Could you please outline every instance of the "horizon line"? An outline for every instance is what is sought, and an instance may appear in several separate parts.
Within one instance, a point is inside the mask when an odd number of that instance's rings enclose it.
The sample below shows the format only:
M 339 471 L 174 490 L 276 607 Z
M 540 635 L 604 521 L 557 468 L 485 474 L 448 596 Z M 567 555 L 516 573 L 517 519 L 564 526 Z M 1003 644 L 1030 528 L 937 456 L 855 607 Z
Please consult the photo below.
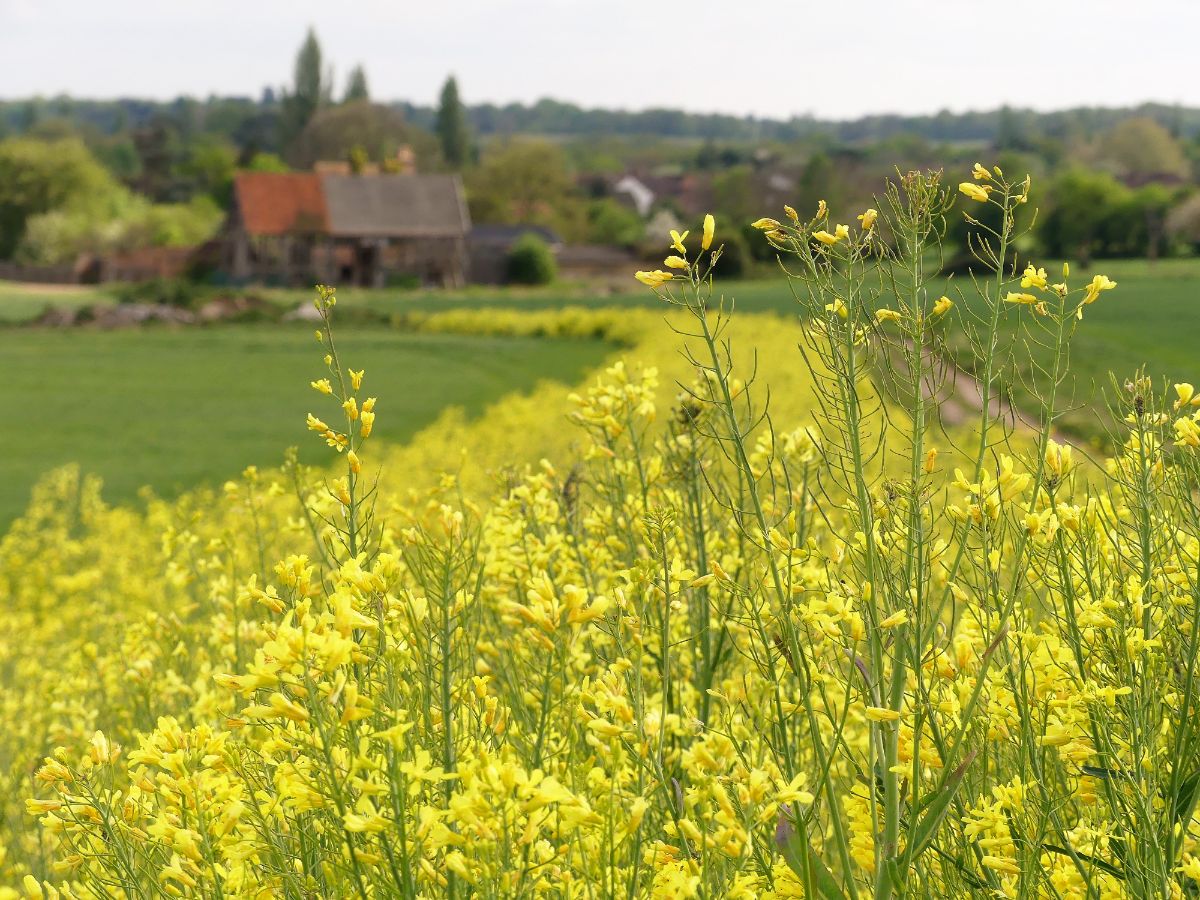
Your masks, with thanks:
M 1039 108 L 1035 106 L 1006 103 L 984 108 L 958 108 L 944 107 L 931 111 L 914 112 L 884 111 L 867 112 L 839 117 L 822 116 L 811 112 L 796 112 L 786 117 L 715 110 L 699 110 L 678 106 L 652 106 L 633 108 L 620 106 L 590 105 L 546 95 L 533 100 L 483 100 L 476 102 L 462 101 L 466 109 L 485 107 L 519 107 L 532 108 L 545 101 L 586 111 L 633 115 L 642 115 L 657 112 L 676 112 L 695 117 L 725 117 L 737 120 L 784 124 L 804 120 L 829 124 L 839 124 L 879 118 L 933 118 L 945 114 L 956 116 L 985 115 L 1009 110 L 1014 112 L 1044 115 L 1082 111 L 1132 111 L 1153 107 L 1200 112 L 1200 105 L 1193 106 L 1183 102 L 1158 99 L 1147 99 L 1127 104 L 1081 104 Z M 107 103 L 134 102 L 165 105 L 187 100 L 202 102 L 217 100 L 230 100 L 262 103 L 262 94 L 270 89 L 281 99 L 287 88 L 264 85 L 258 95 L 212 92 L 205 95 L 183 93 L 163 98 L 125 94 L 104 97 L 76 95 L 66 92 L 17 96 L 0 96 L 0 104 L 67 100 L 80 103 Z M 437 102 L 421 103 L 407 98 L 385 99 L 368 98 L 371 103 L 383 106 L 407 105 L 412 107 L 436 109 Z

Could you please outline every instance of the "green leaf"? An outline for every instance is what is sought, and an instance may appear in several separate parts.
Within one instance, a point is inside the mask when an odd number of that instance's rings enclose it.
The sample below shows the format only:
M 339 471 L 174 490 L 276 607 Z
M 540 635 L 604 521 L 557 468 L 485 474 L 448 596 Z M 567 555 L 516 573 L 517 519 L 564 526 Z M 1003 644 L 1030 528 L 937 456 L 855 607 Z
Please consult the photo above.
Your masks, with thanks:
M 1175 798 L 1173 810 L 1175 823 L 1191 819 L 1197 800 L 1197 789 L 1200 785 L 1200 770 L 1186 777 L 1181 784 Z
M 1043 843 L 1042 848 L 1047 851 L 1070 857 L 1074 857 L 1084 862 L 1095 866 L 1105 872 L 1123 881 L 1125 880 L 1125 874 L 1120 868 L 1091 855 L 1070 850 L 1053 844 Z
M 916 860 L 932 843 L 942 822 L 948 814 L 952 800 L 959 787 L 967 769 L 977 754 L 973 750 L 960 766 L 946 778 L 938 792 L 923 805 L 921 816 L 909 833 L 907 856 L 911 860 Z
M 820 859 L 788 816 L 784 814 L 780 816 L 776 832 L 776 840 L 788 865 L 806 886 L 810 878 L 819 896 L 825 900 L 846 900 L 846 896 L 833 874 Z M 807 863 L 808 872 L 804 871 Z
M 1082 765 L 1081 770 L 1083 774 L 1094 777 L 1106 779 L 1111 778 L 1132 778 L 1131 773 L 1122 770 L 1088 765 Z

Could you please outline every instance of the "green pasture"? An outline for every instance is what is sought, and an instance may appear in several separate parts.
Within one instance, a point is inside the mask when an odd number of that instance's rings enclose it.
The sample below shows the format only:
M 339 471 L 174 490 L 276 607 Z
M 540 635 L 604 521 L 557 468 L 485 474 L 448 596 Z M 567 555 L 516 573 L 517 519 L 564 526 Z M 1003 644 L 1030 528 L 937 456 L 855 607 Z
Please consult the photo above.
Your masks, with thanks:
M 1117 281 L 1118 286 L 1085 308 L 1082 321 L 1077 321 L 1067 361 L 1069 376 L 1059 390 L 1058 407 L 1064 411 L 1057 424 L 1061 431 L 1102 442 L 1110 424 L 1109 405 L 1114 399 L 1112 376 L 1122 383 L 1143 369 L 1162 389 L 1174 382 L 1200 382 L 1200 261 L 1171 260 L 1155 263 L 1140 261 L 1099 262 L 1086 271 L 1072 272 L 1069 282 L 1074 288 L 1091 280 L 1092 274 L 1102 272 Z M 1006 386 L 1018 407 L 1036 408 L 1036 400 L 1030 384 L 1037 367 L 1049 368 L 1053 361 L 1049 336 L 1041 326 L 1043 322 L 1029 308 L 1012 306 L 1004 310 L 1002 322 L 1002 347 L 1018 377 L 1006 379 Z M 967 369 L 972 359 L 961 340 L 951 338 L 951 351 Z M 967 305 L 979 310 L 967 279 L 952 286 L 961 288 Z M 1046 267 L 1058 280 L 1062 264 Z
M 10 425 L 0 464 L 0 528 L 24 506 L 31 483 L 46 469 L 73 461 L 104 476 L 109 499 L 126 500 L 145 484 L 165 494 L 200 483 L 217 483 L 249 464 L 278 463 L 283 447 L 298 442 L 315 461 L 320 450 L 302 431 L 303 414 L 320 402 L 305 386 L 320 373 L 320 355 L 309 326 L 274 323 L 103 331 L 92 328 L 52 329 L 20 326 L 51 306 L 114 302 L 104 288 L 0 284 L 0 336 L 5 389 L 0 396 L 0 413 Z M 340 334 L 350 360 L 367 367 L 372 391 L 381 397 L 380 434 L 388 440 L 404 440 L 451 404 L 475 413 L 508 391 L 528 389 L 543 378 L 574 385 L 611 349 L 603 343 L 408 334 L 381 324 L 343 325 Z M 1110 371 L 1123 381 L 1141 367 L 1160 381 L 1200 381 L 1200 260 L 1104 262 L 1093 266 L 1116 280 L 1119 286 L 1088 307 L 1072 344 L 1070 380 L 1061 388 L 1062 429 L 1085 439 L 1102 437 Z M 355 310 L 369 310 L 385 319 L 409 312 L 473 308 L 555 309 L 564 305 L 654 307 L 661 303 L 630 279 L 629 290 L 604 293 L 579 285 L 524 289 L 475 288 L 457 292 L 341 290 L 338 314 L 353 322 Z M 1019 408 L 1035 405 L 1026 380 L 1034 365 L 1051 362 L 1029 308 L 1004 309 L 1002 342 L 1018 375 L 1004 380 Z M 722 287 L 740 311 L 800 312 L 785 281 L 730 282 Z M 969 278 L 959 276 L 944 287 L 957 303 L 954 316 L 979 309 Z M 271 302 L 288 309 L 308 300 L 310 291 L 270 289 L 259 292 Z M 949 347 L 957 362 L 969 370 L 973 359 L 952 322 Z M 1086 283 L 1093 271 L 1077 271 L 1071 283 Z
M 1112 372 L 1123 382 L 1141 368 L 1158 382 L 1189 381 L 1200 384 L 1200 259 L 1149 261 L 1137 260 L 1098 261 L 1088 268 L 1074 267 L 1069 283 L 1075 288 L 1087 283 L 1095 273 L 1104 273 L 1119 283 L 1117 289 L 1103 294 L 1097 302 L 1087 307 L 1072 339 L 1069 360 L 1070 378 L 1059 388 L 1060 429 L 1084 439 L 1102 439 L 1108 424 L 1107 407 Z M 1005 377 L 1004 386 L 1018 407 L 1035 408 L 1030 378 L 1038 366 L 1050 367 L 1053 354 L 1029 307 L 1005 307 L 1001 321 L 1001 347 L 1015 376 Z M 542 290 L 507 296 L 495 294 L 371 298 L 351 293 L 347 298 L 350 305 L 378 303 L 395 312 L 495 305 L 534 310 L 562 305 L 564 299 Z M 800 306 L 784 279 L 717 284 L 719 292 L 732 301 L 735 312 L 769 311 L 799 314 Z M 982 311 L 982 304 L 969 275 L 960 275 L 941 284 L 932 296 L 945 292 L 957 303 L 956 316 Z M 660 301 L 634 284 L 630 293 L 568 301 L 611 306 L 632 305 L 662 306 Z M 954 337 L 963 333 L 961 321 L 948 324 L 948 348 L 955 362 L 970 372 L 975 357 L 965 342 Z M 1056 277 L 1061 271 L 1061 262 L 1045 265 Z
M 1118 281 L 1118 289 L 1105 293 L 1088 308 L 1072 339 L 1069 380 L 1060 388 L 1060 406 L 1066 409 L 1059 426 L 1077 435 L 1094 439 L 1104 432 L 1105 393 L 1110 387 L 1110 371 L 1123 381 L 1142 367 L 1157 380 L 1200 382 L 1200 259 L 1150 261 L 1100 261 L 1085 269 L 1076 266 L 1069 283 L 1081 287 L 1099 271 Z M 540 311 L 570 304 L 613 306 L 661 306 L 661 302 L 630 279 L 630 291 L 598 296 L 547 288 L 518 291 L 490 289 L 443 294 L 353 290 L 339 292 L 344 308 L 369 308 L 385 314 L 465 308 L 501 307 Z M 1018 375 L 1005 381 L 1017 406 L 1035 405 L 1028 380 L 1037 365 L 1049 366 L 1053 357 L 1028 308 L 1005 308 L 1002 319 L 1002 345 Z M 799 313 L 800 308 L 785 280 L 731 282 L 717 287 L 737 310 Z M 958 305 L 955 316 L 982 307 L 969 276 L 962 275 L 948 280 L 935 293 L 947 292 Z M 956 363 L 970 371 L 974 358 L 963 341 L 952 339 L 961 326 L 951 322 L 949 348 Z M 278 292 L 274 297 L 297 303 L 306 295 L 298 292 Z M 1061 262 L 1045 265 L 1054 274 L 1061 272 Z
M 299 445 L 303 459 L 317 463 L 328 453 L 304 427 L 306 411 L 333 416 L 329 398 L 312 391 L 308 382 L 323 375 L 322 352 L 309 326 L 267 324 L 170 329 L 155 327 L 115 331 L 14 328 L 0 330 L 4 388 L 0 395 L 0 419 L 7 423 L 0 458 L 0 530 L 26 506 L 31 485 L 47 470 L 72 461 L 104 477 L 107 500 L 130 501 L 144 484 L 165 495 L 198 484 L 218 484 L 250 465 L 278 465 L 287 446 Z M 347 363 L 366 370 L 365 390 L 380 397 L 376 434 L 383 441 L 405 441 L 449 406 L 459 406 L 472 416 L 507 392 L 529 390 L 544 379 L 576 384 L 612 350 L 605 342 L 407 334 L 383 327 L 347 327 L 337 333 Z
M 28 284 L 0 281 L 0 326 L 28 322 L 35 319 L 48 308 L 76 308 L 114 302 L 112 295 L 102 287 L 81 285 Z

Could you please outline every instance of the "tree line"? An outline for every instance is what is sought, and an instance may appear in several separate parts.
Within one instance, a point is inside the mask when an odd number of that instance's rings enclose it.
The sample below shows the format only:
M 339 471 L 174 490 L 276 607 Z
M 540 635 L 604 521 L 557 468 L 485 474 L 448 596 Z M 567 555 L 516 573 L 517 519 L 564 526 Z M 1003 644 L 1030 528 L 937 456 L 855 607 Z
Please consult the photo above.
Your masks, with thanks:
M 463 106 L 464 121 L 473 133 L 483 136 L 537 133 L 564 136 L 620 136 L 706 139 L 720 141 L 789 141 L 822 138 L 844 143 L 868 143 L 905 135 L 938 142 L 979 142 L 1006 148 L 1100 133 L 1133 116 L 1150 117 L 1179 138 L 1190 139 L 1200 135 L 1200 108 L 1152 103 L 1131 107 L 1084 107 L 1048 112 L 1009 107 L 983 111 L 953 112 L 946 110 L 926 115 L 871 115 L 842 121 L 805 116 L 777 119 L 654 108 L 636 111 L 590 108 L 546 97 L 533 103 L 482 103 Z M 38 122 L 60 118 L 108 135 L 164 117 L 237 140 L 251 139 L 262 150 L 279 151 L 280 135 L 268 135 L 261 127 L 280 115 L 280 90 L 267 87 L 256 97 L 181 97 L 167 102 L 132 98 L 93 100 L 63 96 L 0 101 L 0 136 L 27 131 Z M 384 104 L 418 127 L 432 130 L 439 118 L 440 106 L 391 99 Z M 342 99 L 367 99 L 366 77 L 361 67 L 353 68 Z
M 59 264 L 84 253 L 193 242 L 214 234 L 230 201 L 236 172 L 309 170 L 318 161 L 337 160 L 357 171 L 452 171 L 462 173 L 474 221 L 548 226 L 568 241 L 639 248 L 668 221 L 686 222 L 702 205 L 732 223 L 748 221 L 754 211 L 782 205 L 866 208 L 874 202 L 871 187 L 898 170 L 969 165 L 975 156 L 999 156 L 1015 170 L 1029 171 L 1050 188 L 1037 226 L 1027 239 L 1040 253 L 1064 257 L 1157 256 L 1200 252 L 1200 109 L 1156 104 L 1130 109 L 1077 109 L 1043 114 L 1019 109 L 925 116 L 873 116 L 839 123 L 800 117 L 785 121 L 662 110 L 634 112 L 590 109 L 546 99 L 533 104 L 467 104 L 453 75 L 447 78 L 435 106 L 379 102 L 363 66 L 355 65 L 337 82 L 316 34 L 310 31 L 299 48 L 287 85 L 265 89 L 257 99 L 229 97 L 94 101 L 64 97 L 0 102 L 0 257 Z M 639 213 L 613 188 L 628 173 L 654 185 L 653 209 Z M 731 228 L 726 265 L 769 252 Z

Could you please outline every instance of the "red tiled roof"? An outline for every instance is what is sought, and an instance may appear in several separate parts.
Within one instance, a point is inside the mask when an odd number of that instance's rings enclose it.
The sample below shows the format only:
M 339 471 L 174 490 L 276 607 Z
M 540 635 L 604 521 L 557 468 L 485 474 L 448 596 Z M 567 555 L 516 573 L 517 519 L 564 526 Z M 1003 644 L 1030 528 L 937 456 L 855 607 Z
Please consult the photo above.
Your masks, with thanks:
M 284 173 L 244 172 L 237 174 L 235 182 L 235 197 L 245 229 L 252 235 L 278 235 L 290 233 L 326 233 L 329 229 L 329 219 L 320 177 L 312 173 Z

